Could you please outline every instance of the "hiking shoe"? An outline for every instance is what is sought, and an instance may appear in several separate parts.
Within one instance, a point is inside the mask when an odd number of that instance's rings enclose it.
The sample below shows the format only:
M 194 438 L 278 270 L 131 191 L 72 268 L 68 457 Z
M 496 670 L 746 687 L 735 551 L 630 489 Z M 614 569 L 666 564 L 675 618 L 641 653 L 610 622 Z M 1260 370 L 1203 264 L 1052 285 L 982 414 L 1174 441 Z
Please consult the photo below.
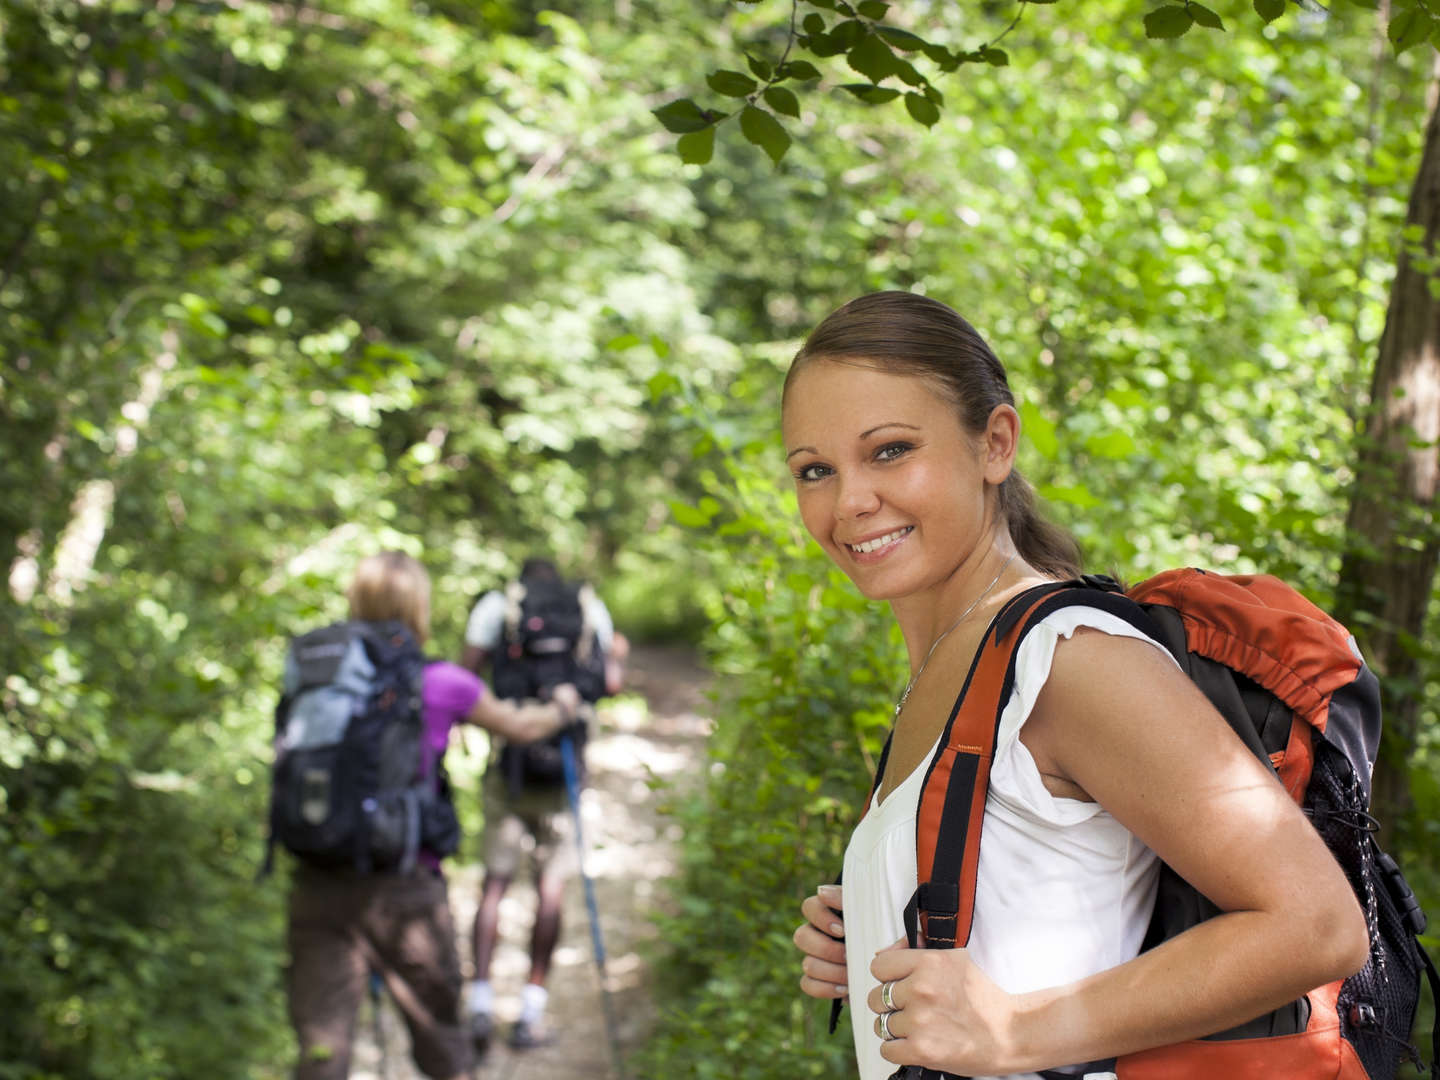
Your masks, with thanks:
M 528 1050 L 550 1045 L 555 1039 L 554 1033 L 548 1029 L 522 1019 L 517 1021 L 511 1031 L 508 1042 L 511 1048 L 518 1051 Z
M 469 1014 L 468 1023 L 469 1036 L 477 1059 L 484 1056 L 489 1048 L 494 1029 L 494 1022 L 491 1014 L 483 1012 L 478 1012 Z

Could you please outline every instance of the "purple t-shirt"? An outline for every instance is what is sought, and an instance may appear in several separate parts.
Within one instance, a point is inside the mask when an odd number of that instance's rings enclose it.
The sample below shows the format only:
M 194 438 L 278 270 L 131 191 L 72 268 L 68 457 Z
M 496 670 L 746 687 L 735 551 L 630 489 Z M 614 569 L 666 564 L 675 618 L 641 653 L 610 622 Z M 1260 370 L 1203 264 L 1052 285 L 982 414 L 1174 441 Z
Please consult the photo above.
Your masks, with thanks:
M 422 767 L 427 771 L 446 749 L 452 728 L 466 717 L 486 691 L 485 684 L 477 675 L 449 661 L 435 661 L 425 667 L 422 688 L 423 718 L 425 726 Z M 422 863 L 433 868 L 439 866 L 440 860 L 432 852 L 422 851 L 420 857 Z

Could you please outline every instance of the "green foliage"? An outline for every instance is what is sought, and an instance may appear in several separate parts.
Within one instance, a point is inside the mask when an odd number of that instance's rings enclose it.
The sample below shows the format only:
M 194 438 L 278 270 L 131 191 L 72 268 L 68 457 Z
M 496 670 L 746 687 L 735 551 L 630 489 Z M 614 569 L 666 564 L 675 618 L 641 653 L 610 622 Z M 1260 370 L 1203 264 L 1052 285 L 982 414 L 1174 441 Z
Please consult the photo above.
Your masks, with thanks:
M 744 35 L 746 57 L 757 79 L 724 69 L 713 70 L 704 78 L 712 91 L 723 96 L 746 99 L 747 107 L 741 114 L 741 134 L 778 164 L 792 141 L 781 122 L 763 108 L 801 120 L 798 100 L 786 90 L 778 105 L 773 95 L 786 80 L 812 82 L 822 77 L 819 67 L 794 56 L 805 51 L 817 59 L 843 57 L 847 68 L 867 78 L 866 84 L 839 83 L 835 85 L 870 105 L 883 105 L 904 95 L 906 111 L 914 121 L 928 128 L 936 123 L 945 101 L 933 79 L 956 71 L 966 64 L 1008 65 L 1009 54 L 996 46 L 1020 26 L 1031 4 L 1047 6 L 1056 0 L 1016 0 L 1012 9 L 1001 12 L 998 5 L 983 6 L 978 13 L 998 28 L 985 40 L 969 46 L 960 43 L 974 37 L 975 20 L 959 12 L 960 5 L 932 5 L 919 15 L 879 2 L 853 4 L 826 0 L 803 0 L 808 12 L 800 17 L 801 0 L 754 9 L 754 0 L 737 0 L 745 14 L 734 19 Z M 1431 0 L 1407 0 L 1390 8 L 1386 31 L 1396 55 L 1427 43 L 1440 47 L 1440 12 Z M 1227 29 L 1218 12 L 1192 0 L 1153 7 L 1142 15 L 1143 34 L 1153 40 L 1177 39 L 1196 27 L 1223 32 Z M 687 97 L 653 111 L 668 130 L 693 133 L 720 125 L 728 114 L 703 109 Z M 1286 14 L 1286 0 L 1251 0 L 1263 30 Z M 1030 28 L 1051 39 L 1037 51 L 1055 56 L 1065 48 L 1066 32 L 1042 26 Z M 678 149 L 686 163 L 705 164 L 711 159 L 696 152 L 697 139 Z M 686 123 L 702 125 L 680 129 L 672 125 L 676 108 L 684 111 Z M 934 67 L 933 77 L 914 65 L 922 58 Z M 1354 0 L 1361 7 L 1376 8 L 1373 0 Z M 778 63 L 757 58 L 778 53 Z M 764 114 L 766 122 L 755 119 L 751 112 Z
M 551 552 L 623 599 L 643 594 L 652 566 L 663 563 L 673 588 L 637 629 L 662 637 L 697 620 L 693 565 L 664 530 L 665 497 L 684 485 L 668 420 L 651 414 L 644 387 L 679 341 L 696 369 L 724 371 L 733 356 L 700 315 L 682 242 L 699 217 L 671 156 L 648 137 L 648 102 L 605 85 L 596 56 L 662 55 L 662 43 L 599 19 L 592 30 L 556 13 L 502 20 L 520 33 L 470 25 L 472 4 L 452 16 L 400 2 L 331 4 L 323 17 L 281 5 L 0 2 L 0 485 L 0 546 L 8 579 L 0 607 L 10 634 L 0 636 L 0 912 L 9 928 L 0 958 L 0 1060 L 8 1076 L 281 1076 L 291 1051 L 281 995 L 283 878 L 257 885 L 278 666 L 285 635 L 344 613 L 340 591 L 357 557 L 386 545 L 424 556 L 435 582 L 434 653 L 455 656 L 467 603 L 534 549 Z M 623 551 L 636 580 L 610 576 Z

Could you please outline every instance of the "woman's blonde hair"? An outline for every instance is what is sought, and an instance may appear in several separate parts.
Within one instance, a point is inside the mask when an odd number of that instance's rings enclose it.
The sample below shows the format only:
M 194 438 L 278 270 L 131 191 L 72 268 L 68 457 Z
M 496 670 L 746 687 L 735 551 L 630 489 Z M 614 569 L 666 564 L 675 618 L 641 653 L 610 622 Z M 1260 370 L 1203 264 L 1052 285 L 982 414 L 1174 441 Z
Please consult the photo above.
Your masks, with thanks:
M 430 612 L 430 584 L 428 575 L 421 563 L 406 553 L 398 551 L 387 551 L 361 559 L 346 594 L 352 619 L 376 622 L 394 620 L 404 623 L 422 644 L 428 639 Z

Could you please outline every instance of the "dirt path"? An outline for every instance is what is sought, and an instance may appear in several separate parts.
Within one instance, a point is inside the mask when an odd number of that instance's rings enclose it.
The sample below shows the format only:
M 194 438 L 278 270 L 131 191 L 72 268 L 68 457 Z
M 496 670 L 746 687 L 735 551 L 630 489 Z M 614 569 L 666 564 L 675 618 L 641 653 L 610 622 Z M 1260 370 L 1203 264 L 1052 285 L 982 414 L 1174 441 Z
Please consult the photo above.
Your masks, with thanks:
M 642 1041 L 654 1015 L 643 945 L 655 935 L 648 917 L 663 882 L 675 869 L 674 826 L 661 819 L 649 779 L 682 780 L 698 777 L 710 723 L 704 691 L 709 679 L 689 649 L 638 645 L 632 650 L 627 691 L 645 698 L 644 708 L 623 698 L 603 711 L 586 753 L 589 781 L 581 801 L 581 820 L 586 844 L 585 869 L 594 885 L 605 953 L 609 993 L 623 1055 Z M 518 992 L 526 977 L 528 936 L 534 909 L 534 891 L 522 876 L 508 892 L 501 909 L 501 938 L 492 970 L 501 1036 L 479 1069 L 481 1080 L 616 1080 L 583 885 L 578 878 L 566 892 L 562 933 L 549 979 L 550 999 L 546 1017 L 558 1035 L 554 1044 L 518 1055 L 505 1047 L 503 1036 L 518 1013 Z M 408 1036 L 396 1011 L 387 1004 L 380 1010 L 378 1039 L 375 1018 L 368 1004 L 361 1012 L 351 1080 L 424 1080 L 409 1058 Z M 479 866 L 461 864 L 449 869 L 451 903 L 460 937 L 461 956 L 468 973 L 469 937 L 481 875 Z

